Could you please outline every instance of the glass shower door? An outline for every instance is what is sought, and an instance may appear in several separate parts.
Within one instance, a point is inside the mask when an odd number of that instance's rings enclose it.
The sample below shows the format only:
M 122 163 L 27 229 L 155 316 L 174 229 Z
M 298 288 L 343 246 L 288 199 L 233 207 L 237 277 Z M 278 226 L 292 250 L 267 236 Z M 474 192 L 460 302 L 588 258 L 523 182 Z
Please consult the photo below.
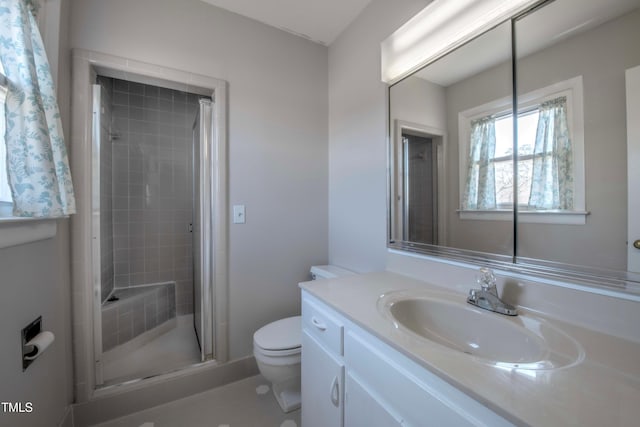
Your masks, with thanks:
M 103 223 L 101 213 L 101 166 L 101 151 L 106 141 L 102 123 L 104 95 L 104 88 L 99 84 L 93 84 L 92 89 L 92 111 L 91 168 L 92 174 L 91 178 L 92 248 L 92 278 L 94 294 L 101 296 L 93 298 L 93 330 L 94 336 L 102 337 L 102 319 L 101 302 L 109 291 L 103 291 L 102 280 L 102 262 L 101 251 L 102 240 L 101 227 Z M 95 376 L 96 386 L 104 383 L 102 355 L 103 350 L 102 338 L 94 340 L 95 367 Z
M 212 359 L 214 355 L 213 344 L 214 340 L 213 315 L 212 311 L 213 303 L 212 282 L 213 274 L 212 231 L 213 233 L 212 218 L 212 159 L 209 150 L 213 127 L 213 114 L 212 101 L 201 98 L 198 112 L 193 128 L 193 191 L 194 215 L 192 224 L 193 242 L 194 277 L 194 327 L 200 348 L 202 361 Z

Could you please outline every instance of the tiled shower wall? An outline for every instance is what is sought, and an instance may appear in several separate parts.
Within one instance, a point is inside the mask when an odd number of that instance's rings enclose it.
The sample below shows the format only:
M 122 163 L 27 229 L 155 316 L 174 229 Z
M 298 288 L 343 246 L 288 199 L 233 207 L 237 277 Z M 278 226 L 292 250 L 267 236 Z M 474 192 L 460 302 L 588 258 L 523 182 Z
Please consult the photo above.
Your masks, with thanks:
M 113 140 L 113 230 L 115 287 L 124 287 L 170 281 L 176 281 L 176 310 L 179 315 L 193 312 L 193 287 L 192 236 L 189 229 L 192 218 L 192 128 L 198 108 L 198 96 L 186 93 L 153 86 L 113 79 L 112 103 L 113 107 L 112 133 L 116 135 Z
M 101 301 L 105 301 L 111 291 L 114 287 L 113 236 L 112 191 L 112 148 L 110 137 L 112 114 L 112 105 L 111 101 L 112 85 L 111 79 L 98 78 L 98 82 L 102 87 L 101 105 L 100 136 L 100 237 L 101 281 Z
M 123 290 L 119 290 L 115 293 L 120 299 L 115 302 L 107 302 L 102 309 L 102 350 L 105 351 L 127 342 L 175 317 L 176 313 L 176 305 L 175 301 L 176 295 L 174 283 L 168 283 L 163 285 L 130 287 Z

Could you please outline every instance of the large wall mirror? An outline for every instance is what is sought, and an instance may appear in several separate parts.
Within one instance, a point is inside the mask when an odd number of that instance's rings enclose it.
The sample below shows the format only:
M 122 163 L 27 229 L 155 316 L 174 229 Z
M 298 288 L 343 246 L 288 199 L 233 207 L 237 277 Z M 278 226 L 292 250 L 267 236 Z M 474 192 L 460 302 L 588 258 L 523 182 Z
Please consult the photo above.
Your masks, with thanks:
M 633 291 L 640 279 L 640 174 L 640 69 L 640 0 L 555 0 L 540 3 L 533 9 L 495 27 L 389 87 L 389 220 L 389 246 L 550 274 L 572 276 L 597 285 L 614 286 Z

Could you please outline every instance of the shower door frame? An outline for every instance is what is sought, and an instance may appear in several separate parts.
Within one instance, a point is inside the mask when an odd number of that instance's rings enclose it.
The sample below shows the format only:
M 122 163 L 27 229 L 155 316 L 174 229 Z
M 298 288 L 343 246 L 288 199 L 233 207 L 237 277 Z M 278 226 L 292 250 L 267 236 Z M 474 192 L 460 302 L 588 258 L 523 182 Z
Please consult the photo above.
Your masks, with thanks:
M 228 360 L 227 304 L 228 296 L 228 211 L 227 154 L 227 83 L 223 80 L 110 55 L 74 48 L 72 62 L 72 105 L 71 158 L 77 203 L 77 214 L 72 217 L 71 226 L 72 252 L 72 291 L 74 371 L 75 375 L 74 384 L 76 403 L 84 402 L 164 378 L 190 374 Z M 211 223 L 212 237 L 210 241 L 209 260 L 212 266 L 211 288 L 211 304 L 214 315 L 213 333 L 214 337 L 215 359 L 188 367 L 180 371 L 98 389 L 100 355 L 96 353 L 101 346 L 96 344 L 101 335 L 99 328 L 101 321 L 99 281 L 94 280 L 97 274 L 93 251 L 95 219 L 92 210 L 94 191 L 92 187 L 93 161 L 92 91 L 97 75 L 111 77 L 209 96 L 214 100 L 212 138 L 209 146 L 211 175 L 207 184 L 210 189 Z
M 215 266 L 210 262 L 211 256 L 210 252 L 212 248 L 202 236 L 213 235 L 212 211 L 215 209 L 210 196 L 212 192 L 212 181 L 205 178 L 213 175 L 213 166 L 211 144 L 213 121 L 212 111 L 216 101 L 200 99 L 196 117 L 193 127 L 192 148 L 193 210 L 192 230 L 193 234 L 193 306 L 194 326 L 200 350 L 202 361 L 213 359 L 215 354 L 215 332 L 213 328 L 214 322 L 211 311 L 204 310 L 207 301 L 215 301 L 215 295 L 211 293 L 211 288 L 203 285 L 215 272 Z M 198 137 L 196 138 L 196 128 Z

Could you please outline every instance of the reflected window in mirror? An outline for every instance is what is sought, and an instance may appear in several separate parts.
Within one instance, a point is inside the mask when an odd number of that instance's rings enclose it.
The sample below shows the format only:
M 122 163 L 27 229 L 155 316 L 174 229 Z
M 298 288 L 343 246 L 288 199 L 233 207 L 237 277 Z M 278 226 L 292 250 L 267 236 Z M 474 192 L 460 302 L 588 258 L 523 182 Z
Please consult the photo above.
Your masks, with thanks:
M 524 215 L 522 221 L 569 224 L 584 224 L 584 157 L 582 80 L 579 76 L 520 96 L 518 108 L 517 143 L 514 145 L 513 113 L 510 99 L 504 98 L 459 113 L 461 206 L 460 213 L 462 219 L 510 220 L 514 202 Z M 518 152 L 515 164 L 513 153 Z
M 637 120 L 640 103 L 640 0 L 555 0 L 546 2 L 454 49 L 389 88 L 389 247 L 478 263 L 515 263 L 515 270 L 585 280 L 589 285 L 629 290 L 640 282 L 640 236 L 639 205 L 640 197 L 640 168 L 636 167 L 640 153 L 640 141 Z M 404 120 L 439 132 L 444 143 L 438 171 L 443 180 L 438 189 L 437 244 L 419 245 L 401 231 L 413 220 L 401 214 L 403 195 L 399 124 Z M 492 165 L 493 181 L 486 181 L 492 170 L 480 170 L 480 153 L 484 147 L 483 160 Z M 474 148 L 471 141 L 472 127 L 483 137 Z M 495 201 L 485 195 L 492 186 L 495 190 Z M 513 116 L 518 116 L 515 142 Z M 552 167 L 536 169 L 535 162 Z M 410 185 L 421 185 L 408 178 Z M 479 184 L 485 176 L 482 192 Z

